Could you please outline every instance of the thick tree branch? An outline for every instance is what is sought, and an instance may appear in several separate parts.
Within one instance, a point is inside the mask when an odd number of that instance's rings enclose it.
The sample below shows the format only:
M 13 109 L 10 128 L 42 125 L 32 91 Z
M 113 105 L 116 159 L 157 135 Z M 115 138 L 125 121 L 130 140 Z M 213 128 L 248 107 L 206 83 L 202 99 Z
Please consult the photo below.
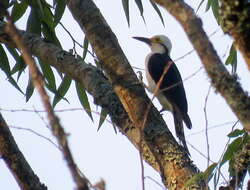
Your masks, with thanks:
M 47 187 L 43 184 L 41 182 L 28 163 L 22 153 L 19 149 L 4 119 L 0 113 L 0 155 L 15 178 L 20 188 L 20 189 L 25 190 L 47 190 Z
M 21 32 L 21 33 L 26 44 L 29 48 L 33 55 L 37 56 L 45 63 L 47 63 L 53 66 L 58 70 L 66 74 L 84 85 L 86 89 L 94 98 L 96 103 L 107 110 L 112 120 L 138 149 L 140 142 L 139 136 L 140 134 L 140 128 L 134 127 L 123 107 L 108 81 L 103 75 L 101 71 L 91 65 L 84 64 L 81 59 L 77 60 L 74 56 L 64 51 L 52 44 L 46 42 L 38 36 L 25 32 Z M 168 132 L 164 123 L 161 119 L 160 116 L 153 112 L 153 119 L 151 115 L 151 126 L 145 134 L 145 138 L 147 138 L 147 144 L 143 138 L 142 145 L 142 154 L 147 162 L 158 171 L 162 171 L 162 175 L 166 178 L 165 184 L 171 189 L 177 187 L 181 188 L 191 177 L 198 172 L 186 154 L 175 141 L 170 132 Z M 0 24 L 0 42 L 4 43 L 8 45 L 13 45 L 9 37 L 3 31 L 4 26 Z M 198 189 L 202 189 L 204 182 L 199 184 L 191 184 Z M 160 164 L 161 168 L 158 167 Z
M 250 132 L 250 99 L 247 94 L 242 88 L 235 77 L 231 76 L 222 63 L 206 34 L 202 27 L 202 22 L 195 14 L 192 8 L 185 3 L 184 1 L 180 0 L 173 1 L 171 0 L 153 0 L 157 3 L 162 6 L 179 21 L 186 33 L 198 54 L 205 68 L 207 73 L 211 79 L 211 83 L 215 88 L 224 98 L 232 110 L 236 115 L 246 130 Z
M 143 129 L 143 137 L 157 161 L 159 165 L 163 181 L 167 188 L 172 189 L 181 189 L 188 180 L 197 173 L 197 170 L 192 163 L 187 154 L 177 143 L 168 129 L 158 111 L 152 105 L 147 115 L 148 107 L 150 101 L 146 95 L 145 91 L 139 83 L 139 82 L 120 47 L 116 38 L 112 31 L 101 14 L 99 10 L 91 0 L 68 0 L 68 6 L 73 16 L 85 33 L 100 62 L 102 67 L 112 84 L 112 86 L 132 122 L 136 128 L 141 129 L 145 126 Z M 201 189 L 204 187 L 203 179 L 185 188 Z M 147 119 L 144 126 L 144 120 L 145 116 Z M 139 134 L 136 138 L 140 138 Z
M 221 4 L 220 11 L 221 25 L 225 33 L 227 33 L 234 38 L 234 41 L 236 46 L 241 52 L 248 66 L 249 71 L 250 69 L 250 16 L 249 12 L 250 8 L 250 4 L 248 0 L 236 0 L 232 1 L 228 0 L 220 0 Z

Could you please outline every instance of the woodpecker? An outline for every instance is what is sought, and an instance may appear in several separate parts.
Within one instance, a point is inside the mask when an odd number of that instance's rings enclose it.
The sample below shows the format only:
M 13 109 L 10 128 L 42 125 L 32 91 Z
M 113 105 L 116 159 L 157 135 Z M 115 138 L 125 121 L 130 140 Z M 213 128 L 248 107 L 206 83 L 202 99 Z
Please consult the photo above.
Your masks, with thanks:
M 187 153 L 189 154 L 189 152 L 186 144 L 183 126 L 183 121 L 187 127 L 187 128 L 191 129 L 192 125 L 191 121 L 188 115 L 188 108 L 186 96 L 181 76 L 175 64 L 170 57 L 170 52 L 172 48 L 171 42 L 169 38 L 163 35 L 156 35 L 151 38 L 139 37 L 132 37 L 135 39 L 141 41 L 145 43 L 150 46 L 151 52 L 147 56 L 145 60 L 145 64 L 146 76 L 148 82 L 148 86 L 147 88 L 149 92 L 154 93 L 159 101 L 163 108 L 162 110 L 167 110 L 172 112 L 174 119 L 175 129 L 176 135 L 180 140 Z M 158 91 L 156 90 L 157 84 L 161 80 Z

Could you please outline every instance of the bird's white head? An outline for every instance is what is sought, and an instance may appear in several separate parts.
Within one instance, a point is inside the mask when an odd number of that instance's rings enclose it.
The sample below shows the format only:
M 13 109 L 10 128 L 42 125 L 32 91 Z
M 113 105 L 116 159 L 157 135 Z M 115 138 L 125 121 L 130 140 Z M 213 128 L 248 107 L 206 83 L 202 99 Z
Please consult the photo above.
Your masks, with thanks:
M 156 35 L 150 38 L 139 37 L 135 37 L 133 38 L 141 41 L 142 41 L 146 43 L 150 46 L 152 52 L 157 53 L 166 53 L 166 51 L 169 55 L 172 48 L 172 44 L 170 40 L 167 36 L 163 35 Z

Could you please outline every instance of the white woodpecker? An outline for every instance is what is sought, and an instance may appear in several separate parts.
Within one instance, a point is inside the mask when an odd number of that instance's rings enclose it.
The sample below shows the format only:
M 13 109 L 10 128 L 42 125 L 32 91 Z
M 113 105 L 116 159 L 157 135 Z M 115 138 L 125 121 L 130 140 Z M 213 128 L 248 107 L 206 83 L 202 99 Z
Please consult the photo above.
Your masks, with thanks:
M 149 45 L 151 49 L 151 53 L 148 54 L 145 61 L 146 77 L 148 81 L 148 85 L 147 89 L 152 93 L 154 93 L 164 109 L 172 112 L 174 119 L 176 135 L 180 140 L 187 153 L 189 153 L 186 143 L 185 138 L 183 126 L 183 121 L 190 130 L 192 126 L 191 120 L 188 115 L 188 108 L 186 96 L 181 76 L 175 64 L 171 59 L 169 54 L 171 50 L 172 46 L 171 42 L 169 38 L 163 35 L 156 35 L 151 38 L 137 37 L 132 37 L 135 39 L 144 42 Z M 160 90 L 157 90 L 157 84 L 158 84 Z M 160 84 L 157 83 L 162 80 Z

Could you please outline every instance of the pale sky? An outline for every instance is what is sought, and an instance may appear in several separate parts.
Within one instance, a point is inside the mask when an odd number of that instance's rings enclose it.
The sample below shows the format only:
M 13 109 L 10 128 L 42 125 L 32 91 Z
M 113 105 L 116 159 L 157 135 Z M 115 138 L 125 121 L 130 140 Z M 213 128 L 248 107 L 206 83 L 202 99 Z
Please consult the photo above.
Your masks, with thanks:
M 62 123 L 69 135 L 68 139 L 76 162 L 81 170 L 93 184 L 103 178 L 107 184 L 107 190 L 132 190 L 141 189 L 141 173 L 139 153 L 122 133 L 115 134 L 112 125 L 106 121 L 98 133 L 97 130 L 99 118 L 100 109 L 94 105 L 91 96 L 89 98 L 94 118 L 93 123 L 84 111 L 69 111 L 58 114 Z M 134 2 L 130 0 L 130 29 L 128 27 L 122 7 L 121 1 L 113 0 L 108 3 L 104 0 L 94 0 L 116 35 L 131 65 L 135 67 L 144 68 L 144 60 L 150 49 L 144 44 L 132 39 L 132 36 L 141 36 L 148 37 L 158 34 L 167 35 L 171 40 L 173 45 L 171 55 L 174 60 L 190 51 L 192 47 L 181 27 L 172 16 L 162 9 L 165 24 L 164 28 L 149 2 L 145 1 L 144 12 L 146 27 L 141 18 Z M 207 156 L 205 130 L 204 103 L 210 84 L 204 69 L 193 75 L 202 65 L 196 53 L 194 52 L 176 62 L 183 78 L 186 91 L 189 109 L 189 114 L 194 127 L 190 130 L 185 129 L 186 138 L 192 159 L 199 169 L 204 170 L 207 166 Z M 74 185 L 60 151 L 50 142 L 26 130 L 11 129 L 17 143 L 29 163 L 42 182 L 50 189 L 73 189 Z M 220 159 L 228 139 L 226 135 L 230 132 L 236 118 L 220 95 L 212 88 L 208 100 L 207 106 L 209 143 L 210 147 L 210 159 L 216 162 Z M 33 95 L 29 102 L 25 104 L 25 97 L 12 87 L 6 79 L 4 73 L 0 70 L 0 89 L 1 93 L 0 108 L 14 110 L 22 109 L 43 110 L 37 92 Z M 55 142 L 55 140 L 46 126 L 47 121 L 45 114 L 28 112 L 15 112 L 1 111 L 9 126 L 31 129 Z M 203 5 L 197 14 L 202 18 L 204 27 L 208 35 L 215 33 L 210 38 L 217 50 L 220 57 L 225 61 L 231 45 L 231 40 L 221 32 L 210 11 L 205 13 Z M 0 160 L 0 185 L 1 189 L 16 190 L 20 189 L 2 160 Z M 81 108 L 75 90 L 75 86 L 72 82 L 70 90 L 66 96 L 70 103 L 62 101 L 56 106 L 56 110 L 63 109 Z M 80 43 L 83 43 L 84 36 L 68 11 L 65 11 L 62 21 Z M 249 73 L 242 58 L 238 55 L 238 67 L 237 72 L 245 90 L 249 90 Z M 72 41 L 59 25 L 57 29 L 58 36 L 65 50 L 72 49 Z M 149 176 L 161 183 L 160 175 L 145 163 L 145 176 Z M 170 130 L 174 132 L 172 114 L 164 111 L 164 118 Z M 145 179 L 146 189 L 162 190 L 162 188 L 151 180 Z M 18 83 L 25 90 L 27 83 L 27 69 Z M 197 1 L 185 1 L 195 7 L 199 6 Z M 17 27 L 25 29 L 24 22 L 19 22 Z M 205 157 L 191 147 L 190 144 L 203 153 Z M 160 109 L 159 103 L 154 99 L 154 104 Z M 89 55 L 87 61 L 94 63 Z M 79 49 L 77 53 L 81 54 L 83 50 Z M 241 124 L 236 126 L 241 129 Z

